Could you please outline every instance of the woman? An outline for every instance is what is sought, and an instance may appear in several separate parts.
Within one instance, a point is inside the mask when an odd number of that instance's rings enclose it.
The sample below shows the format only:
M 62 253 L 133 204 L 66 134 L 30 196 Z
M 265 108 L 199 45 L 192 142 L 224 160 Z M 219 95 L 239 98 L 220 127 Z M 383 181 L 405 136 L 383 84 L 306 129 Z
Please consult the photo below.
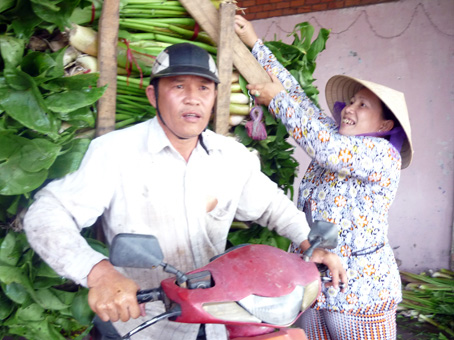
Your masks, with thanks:
M 252 49 L 252 53 L 270 75 L 272 82 L 264 84 L 248 84 L 248 88 L 259 104 L 267 105 L 271 113 L 281 120 L 295 140 L 312 159 L 299 188 L 298 207 L 314 218 L 329 221 L 339 225 L 339 240 L 337 248 L 332 251 L 339 255 L 348 274 L 348 287 L 342 291 L 325 285 L 314 307 L 302 315 L 301 324 L 310 339 L 350 340 L 355 339 L 396 339 L 396 306 L 402 300 L 400 276 L 392 250 L 388 242 L 388 210 L 395 197 L 400 177 L 400 170 L 410 164 L 412 157 L 411 132 L 405 100 L 402 93 L 374 83 L 345 76 L 334 76 L 328 82 L 326 88 L 327 103 L 336 121 L 326 115 L 313 104 L 290 73 L 278 63 L 275 57 L 257 36 L 251 24 L 241 16 L 235 16 L 235 30 L 243 42 Z

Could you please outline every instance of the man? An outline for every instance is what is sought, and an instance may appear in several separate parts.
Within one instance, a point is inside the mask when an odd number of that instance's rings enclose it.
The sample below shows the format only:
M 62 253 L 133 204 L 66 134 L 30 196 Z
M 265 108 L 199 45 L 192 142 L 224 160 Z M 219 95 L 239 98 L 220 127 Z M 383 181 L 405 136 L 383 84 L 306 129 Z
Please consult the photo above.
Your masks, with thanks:
M 102 255 L 91 249 L 80 235 L 80 230 L 93 224 L 100 215 L 108 244 L 120 232 L 153 234 L 158 238 L 166 261 L 184 272 L 206 265 L 211 257 L 224 251 L 228 232 L 233 219 L 255 221 L 272 229 L 307 248 L 308 229 L 305 217 L 271 180 L 260 171 L 259 160 L 241 144 L 206 129 L 216 100 L 218 77 L 215 63 L 208 53 L 195 45 L 185 43 L 170 46 L 158 56 L 152 70 L 151 83 L 146 90 L 149 101 L 157 110 L 157 117 L 146 122 L 95 139 L 91 144 L 78 171 L 51 183 L 38 193 L 24 220 L 24 228 L 30 243 L 43 259 L 59 273 L 89 288 L 89 304 L 101 320 L 115 322 L 116 329 L 122 334 L 144 321 L 145 312 L 139 306 L 135 298 L 137 290 L 156 286 L 168 275 L 158 270 L 115 268 Z M 199 325 L 168 322 L 157 323 L 137 335 L 135 339 L 183 340 L 195 340 L 199 331 Z M 335 284 L 346 277 L 338 259 L 330 253 L 319 250 L 314 253 L 313 260 L 327 264 L 332 270 Z M 219 325 L 206 325 L 207 339 L 226 339 L 225 330 Z M 161 303 L 150 303 L 146 305 L 148 315 L 154 316 L 164 312 Z

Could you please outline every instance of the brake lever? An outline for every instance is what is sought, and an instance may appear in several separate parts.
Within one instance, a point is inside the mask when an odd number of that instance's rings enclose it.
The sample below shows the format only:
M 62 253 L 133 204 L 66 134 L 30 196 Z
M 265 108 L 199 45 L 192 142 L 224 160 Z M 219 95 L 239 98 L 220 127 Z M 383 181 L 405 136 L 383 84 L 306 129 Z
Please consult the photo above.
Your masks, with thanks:
M 332 278 L 327 276 L 321 276 L 321 281 L 324 283 L 332 282 Z M 344 289 L 346 286 L 344 282 L 339 282 L 339 287 L 340 289 Z
M 132 330 L 122 337 L 122 339 L 126 340 L 130 340 L 131 336 L 156 323 L 161 320 L 166 319 L 177 317 L 181 315 L 181 310 L 180 306 L 176 305 L 171 309 L 171 310 L 161 314 L 143 323 Z

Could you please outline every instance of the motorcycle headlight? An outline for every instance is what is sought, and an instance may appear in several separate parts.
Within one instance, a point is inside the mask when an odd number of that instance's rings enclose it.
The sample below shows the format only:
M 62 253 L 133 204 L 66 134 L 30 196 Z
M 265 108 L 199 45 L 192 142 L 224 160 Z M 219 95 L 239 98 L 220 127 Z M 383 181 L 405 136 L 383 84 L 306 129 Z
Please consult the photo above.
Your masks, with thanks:
M 202 307 L 204 311 L 216 318 L 220 320 L 235 322 L 261 323 L 261 320 L 251 314 L 235 302 L 216 302 L 214 303 L 205 303 Z
M 243 299 L 238 302 L 242 307 L 250 313 L 263 321 L 263 322 L 279 326 L 286 326 L 294 322 L 300 312 L 303 301 L 304 290 L 303 286 L 298 285 L 290 294 L 278 297 L 266 297 L 254 295 L 251 295 Z
M 305 286 L 305 290 L 301 307 L 302 312 L 303 311 L 307 309 L 307 308 L 311 306 L 318 296 L 319 292 L 319 282 L 320 281 L 316 280 Z
M 297 285 L 290 294 L 278 297 L 267 297 L 255 295 L 250 295 L 237 302 L 229 302 L 209 303 L 203 304 L 203 309 L 212 316 L 220 320 L 250 323 L 266 323 L 278 326 L 287 326 L 294 322 L 301 311 L 306 309 L 314 302 L 318 295 L 319 291 L 319 282 L 316 280 L 305 286 Z

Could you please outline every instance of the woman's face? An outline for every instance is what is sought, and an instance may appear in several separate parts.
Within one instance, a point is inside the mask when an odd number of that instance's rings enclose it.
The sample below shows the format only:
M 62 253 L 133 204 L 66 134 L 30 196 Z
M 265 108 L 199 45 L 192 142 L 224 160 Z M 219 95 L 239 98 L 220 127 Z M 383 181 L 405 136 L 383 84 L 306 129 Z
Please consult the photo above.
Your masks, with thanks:
M 357 92 L 341 112 L 341 121 L 339 129 L 339 133 L 343 135 L 350 136 L 378 132 L 389 131 L 393 126 L 393 122 L 390 120 L 385 120 L 383 117 L 383 111 L 380 99 L 372 92 L 368 88 L 363 88 Z

